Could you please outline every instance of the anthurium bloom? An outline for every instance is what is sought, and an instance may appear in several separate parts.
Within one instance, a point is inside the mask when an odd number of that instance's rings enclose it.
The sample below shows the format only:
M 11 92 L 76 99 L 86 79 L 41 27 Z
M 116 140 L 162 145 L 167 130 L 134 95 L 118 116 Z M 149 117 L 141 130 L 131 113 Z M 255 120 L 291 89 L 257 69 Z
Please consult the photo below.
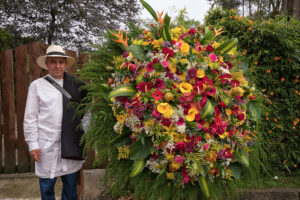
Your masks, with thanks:
M 194 108 L 192 108 L 188 111 L 188 115 L 186 116 L 186 120 L 190 121 L 194 121 L 196 113 L 197 114 L 198 114 L 198 110 Z
M 183 93 L 189 93 L 193 90 L 193 86 L 190 84 L 186 82 L 182 82 L 179 87 L 180 87 L 180 91 Z
M 168 112 L 169 109 L 170 111 L 171 107 L 169 103 L 160 103 L 157 107 L 158 112 L 163 113 L 161 114 Z

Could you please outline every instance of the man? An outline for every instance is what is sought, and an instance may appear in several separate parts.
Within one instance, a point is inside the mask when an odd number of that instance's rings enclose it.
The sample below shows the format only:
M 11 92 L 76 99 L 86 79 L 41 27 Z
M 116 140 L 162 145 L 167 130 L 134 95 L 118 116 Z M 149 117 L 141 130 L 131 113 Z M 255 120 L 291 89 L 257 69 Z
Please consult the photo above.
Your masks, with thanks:
M 30 155 L 35 161 L 35 172 L 39 179 L 42 200 L 50 200 L 55 199 L 54 187 L 57 177 L 61 177 L 63 183 L 62 196 L 62 200 L 77 200 L 77 178 L 83 163 L 82 154 L 82 146 L 80 146 L 80 139 L 84 131 L 78 127 L 81 121 L 81 116 L 75 114 L 75 108 L 71 102 L 75 102 L 79 103 L 86 95 L 86 91 L 78 89 L 85 83 L 64 71 L 75 63 L 75 59 L 66 55 L 62 47 L 57 45 L 52 45 L 47 48 L 46 56 L 42 56 L 37 59 L 39 66 L 48 70 L 49 74 L 32 82 L 29 87 L 24 118 L 24 133 L 25 139 L 29 146 Z M 58 88 L 53 85 L 57 84 L 64 89 L 70 94 L 69 98 L 64 94 Z

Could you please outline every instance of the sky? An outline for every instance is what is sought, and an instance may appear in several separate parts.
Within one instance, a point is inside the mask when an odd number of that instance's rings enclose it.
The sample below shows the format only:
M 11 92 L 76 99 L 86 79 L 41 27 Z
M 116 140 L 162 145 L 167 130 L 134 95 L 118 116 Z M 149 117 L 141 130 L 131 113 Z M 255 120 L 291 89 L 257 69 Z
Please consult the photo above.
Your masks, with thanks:
M 187 13 L 187 15 L 189 19 L 194 19 L 203 22 L 204 17 L 207 13 L 208 9 L 209 10 L 210 6 L 207 0 L 144 0 L 156 11 L 160 11 L 158 12 L 164 11 L 164 14 L 167 10 L 169 16 L 171 17 L 171 21 L 174 17 L 176 17 L 178 13 L 177 10 L 182 10 L 185 6 Z M 152 17 L 144 7 L 140 15 L 142 19 L 152 19 Z

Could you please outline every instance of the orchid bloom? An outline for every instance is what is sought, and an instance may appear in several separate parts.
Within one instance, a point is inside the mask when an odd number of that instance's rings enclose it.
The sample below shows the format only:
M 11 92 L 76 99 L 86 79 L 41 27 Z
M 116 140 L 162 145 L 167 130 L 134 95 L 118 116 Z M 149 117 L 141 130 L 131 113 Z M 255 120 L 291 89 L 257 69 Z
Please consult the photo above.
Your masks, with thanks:
M 127 49 L 128 47 L 128 43 L 127 45 L 128 38 L 127 37 L 127 33 L 125 30 L 126 37 L 125 35 L 125 39 L 124 41 L 123 35 L 123 31 L 120 31 L 119 29 L 118 34 L 114 33 L 112 33 L 114 36 L 118 38 L 118 40 L 113 40 L 113 41 L 123 44 Z
M 164 12 L 163 10 L 160 14 L 157 10 L 158 18 L 157 16 L 157 21 L 159 21 L 160 25 L 161 29 L 162 27 L 165 19 L 165 15 L 162 19 L 163 12 Z

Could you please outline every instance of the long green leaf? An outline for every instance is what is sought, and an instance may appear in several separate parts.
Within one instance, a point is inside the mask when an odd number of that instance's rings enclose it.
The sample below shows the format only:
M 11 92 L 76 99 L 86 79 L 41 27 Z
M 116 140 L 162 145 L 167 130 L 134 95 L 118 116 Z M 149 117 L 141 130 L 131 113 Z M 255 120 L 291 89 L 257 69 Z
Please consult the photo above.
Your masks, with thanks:
M 116 88 L 109 93 L 109 97 L 108 97 L 109 99 L 113 97 L 120 96 L 134 96 L 132 95 L 136 94 L 136 90 L 133 84 L 125 84 L 127 85 L 122 85 Z
M 241 151 L 235 151 L 233 155 L 233 158 L 237 159 L 238 162 L 246 166 L 247 167 L 249 167 L 250 163 L 249 162 L 249 158 L 247 154 L 248 153 L 243 152 L 245 151 L 239 150 Z
M 209 30 L 203 37 L 200 42 L 202 45 L 205 45 L 210 43 L 214 37 L 214 31 Z
M 140 160 L 135 160 L 133 166 L 130 176 L 131 177 L 133 177 L 139 174 L 143 171 L 145 164 L 144 159 Z
M 257 122 L 261 120 L 261 106 L 259 102 L 255 100 L 251 100 L 253 101 L 248 101 L 247 104 L 247 111 L 253 119 Z
M 206 180 L 207 179 L 203 176 L 199 176 L 198 179 L 198 183 L 202 191 L 206 198 L 209 198 L 210 197 L 210 193 Z
M 158 17 L 157 19 L 157 15 L 153 8 L 146 2 L 142 0 L 140 0 L 140 2 L 143 6 L 143 7 L 147 9 L 147 10 L 153 17 L 157 22 Z
M 214 111 L 214 107 L 210 100 L 208 99 L 207 98 L 207 102 L 203 109 L 201 116 L 202 119 L 206 119 L 205 118 L 210 116 L 212 115 Z
M 224 54 L 225 54 L 233 48 L 238 42 L 239 41 L 235 38 L 231 38 L 233 39 L 229 39 L 225 41 L 216 48 L 216 50 Z
M 131 148 L 130 155 L 130 159 L 133 160 L 139 160 L 144 159 L 150 155 L 150 149 L 152 146 L 153 145 L 151 139 L 148 137 L 146 137 L 143 144 L 142 139 L 135 142 Z

